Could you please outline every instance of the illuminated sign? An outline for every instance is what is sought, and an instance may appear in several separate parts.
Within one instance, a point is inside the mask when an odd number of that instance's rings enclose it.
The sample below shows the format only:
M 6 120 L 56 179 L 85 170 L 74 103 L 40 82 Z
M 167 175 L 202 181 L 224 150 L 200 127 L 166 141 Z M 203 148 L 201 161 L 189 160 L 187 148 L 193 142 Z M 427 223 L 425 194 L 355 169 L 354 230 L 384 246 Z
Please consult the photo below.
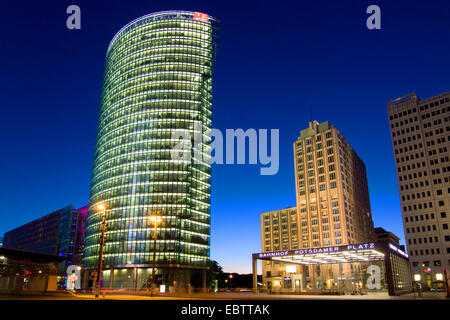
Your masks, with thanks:
M 349 250 L 356 250 L 369 249 L 373 249 L 375 248 L 375 244 L 373 243 L 366 243 L 364 244 L 352 245 L 348 245 L 347 248 Z
M 203 13 L 199 12 L 194 12 L 194 20 L 203 21 L 203 22 L 207 22 L 209 21 L 209 17 L 208 14 Z
M 309 249 L 301 250 L 297 250 L 296 249 L 295 254 L 306 254 L 317 253 L 332 252 L 339 251 L 339 247 L 327 247 L 325 248 Z
M 259 253 L 257 257 L 262 258 L 279 257 L 291 255 L 300 255 L 315 254 L 328 253 L 346 251 L 364 250 L 371 249 L 376 249 L 375 243 L 364 243 L 362 244 L 349 245 L 343 246 L 325 247 L 321 248 L 305 249 L 285 251 L 275 252 Z M 402 254 L 406 255 L 398 249 L 397 251 Z
M 271 257 L 284 256 L 289 254 L 289 251 L 282 251 L 284 252 L 279 252 L 263 253 L 259 254 L 259 256 L 260 258 Z
M 294 265 L 290 265 L 286 266 L 286 273 L 296 273 L 296 266 Z
M 284 280 L 291 280 L 291 277 L 284 277 Z
M 394 251 L 397 252 L 407 258 L 408 258 L 408 255 L 404 252 L 395 246 L 390 243 L 389 244 L 389 248 Z

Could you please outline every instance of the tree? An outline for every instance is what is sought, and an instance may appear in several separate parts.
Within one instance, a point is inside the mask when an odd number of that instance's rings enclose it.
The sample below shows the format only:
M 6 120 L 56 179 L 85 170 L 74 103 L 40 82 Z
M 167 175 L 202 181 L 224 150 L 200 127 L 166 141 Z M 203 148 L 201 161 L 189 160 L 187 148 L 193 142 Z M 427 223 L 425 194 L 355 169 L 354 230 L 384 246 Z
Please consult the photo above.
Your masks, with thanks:
M 214 287 L 216 281 L 220 282 L 223 277 L 223 271 L 221 266 L 217 262 L 213 260 L 209 260 L 206 265 L 210 268 L 206 272 L 206 288 L 210 288 Z M 194 270 L 191 274 L 191 285 L 196 288 L 203 288 L 203 270 Z

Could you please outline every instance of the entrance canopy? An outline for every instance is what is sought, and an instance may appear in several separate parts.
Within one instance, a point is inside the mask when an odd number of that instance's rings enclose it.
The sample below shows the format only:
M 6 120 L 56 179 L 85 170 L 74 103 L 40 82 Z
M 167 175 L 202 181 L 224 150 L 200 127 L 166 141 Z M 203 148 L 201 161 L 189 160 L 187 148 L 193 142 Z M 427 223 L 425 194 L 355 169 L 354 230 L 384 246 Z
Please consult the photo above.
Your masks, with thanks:
M 268 260 L 276 260 L 280 261 L 308 265 L 325 264 L 361 262 L 385 260 L 385 247 L 377 245 L 376 243 L 365 243 L 363 244 L 356 244 L 341 246 L 337 246 L 309 249 L 260 253 L 254 254 L 255 259 Z
M 368 278 L 374 274 L 368 272 L 374 268 L 370 265 L 379 266 L 376 269 L 383 273 L 380 277 L 386 279 L 388 290 L 390 295 L 402 294 L 412 290 L 408 255 L 396 245 L 388 241 L 377 242 L 324 247 L 271 252 L 256 253 L 252 255 L 252 260 L 254 291 L 257 292 L 257 260 L 275 261 L 283 263 L 286 267 L 286 271 L 280 270 L 276 271 L 277 276 L 272 272 L 270 277 L 285 276 L 289 278 L 288 274 L 300 274 L 294 266 L 289 266 L 289 264 L 308 265 L 323 265 L 338 264 L 342 265 L 346 264 L 361 263 Z M 372 287 L 371 283 L 363 286 Z M 363 280 L 368 283 L 368 279 Z

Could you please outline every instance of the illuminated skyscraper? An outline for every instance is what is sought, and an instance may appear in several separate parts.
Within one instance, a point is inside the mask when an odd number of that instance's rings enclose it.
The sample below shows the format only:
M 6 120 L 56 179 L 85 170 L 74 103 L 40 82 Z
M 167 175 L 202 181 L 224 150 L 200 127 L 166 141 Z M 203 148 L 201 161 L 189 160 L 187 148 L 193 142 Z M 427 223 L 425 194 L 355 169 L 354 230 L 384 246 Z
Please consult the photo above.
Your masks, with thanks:
M 183 11 L 163 11 L 141 17 L 124 26 L 112 39 L 107 52 L 90 191 L 90 207 L 88 216 L 83 263 L 86 270 L 93 271 L 98 261 L 101 218 L 94 205 L 103 202 L 107 207 L 107 227 L 104 251 L 103 287 L 143 288 L 151 277 L 153 256 L 153 237 L 154 227 L 148 217 L 152 214 L 160 215 L 162 220 L 157 230 L 156 259 L 157 274 L 160 284 L 182 286 L 189 281 L 190 269 L 204 268 L 209 258 L 210 242 L 210 165 L 207 160 L 210 150 L 207 132 L 211 128 L 212 108 L 212 73 L 216 43 L 217 19 L 202 13 Z M 190 134 L 204 137 L 189 160 L 177 160 L 172 157 L 172 151 L 179 141 L 173 138 L 174 130 L 187 129 Z

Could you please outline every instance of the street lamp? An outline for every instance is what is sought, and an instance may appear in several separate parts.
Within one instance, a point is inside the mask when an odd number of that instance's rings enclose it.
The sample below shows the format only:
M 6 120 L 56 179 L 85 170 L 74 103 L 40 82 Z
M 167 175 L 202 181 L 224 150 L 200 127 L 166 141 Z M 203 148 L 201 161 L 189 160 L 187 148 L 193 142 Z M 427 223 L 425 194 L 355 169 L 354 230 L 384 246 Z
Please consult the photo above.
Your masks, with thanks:
M 96 207 L 98 211 L 102 211 L 101 216 L 101 222 L 102 220 L 101 226 L 101 230 L 100 245 L 98 258 L 97 265 L 97 270 L 95 282 L 94 292 L 95 298 L 98 298 L 100 289 L 100 281 L 102 272 L 103 252 L 105 239 L 106 225 L 106 212 L 107 206 L 101 203 L 96 206 Z
M 153 214 L 149 216 L 150 221 L 154 224 L 154 233 L 153 237 L 154 241 L 153 252 L 152 275 L 151 292 L 151 296 L 155 295 L 154 294 L 155 282 L 155 275 L 156 255 L 156 248 L 157 234 L 157 230 L 158 222 L 159 224 L 162 220 L 162 219 L 159 215 Z
M 446 291 L 446 298 L 450 298 L 450 288 L 448 282 L 448 269 L 445 269 L 444 272 L 445 285 Z

